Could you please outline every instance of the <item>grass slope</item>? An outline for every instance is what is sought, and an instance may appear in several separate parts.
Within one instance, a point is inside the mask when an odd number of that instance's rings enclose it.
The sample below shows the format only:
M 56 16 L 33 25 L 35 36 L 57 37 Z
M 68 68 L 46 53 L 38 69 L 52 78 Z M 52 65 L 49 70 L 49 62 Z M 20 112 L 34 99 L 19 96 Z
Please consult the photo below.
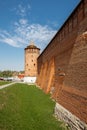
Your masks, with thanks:
M 0 86 L 11 83 L 10 81 L 0 81 Z
M 55 103 L 51 101 L 51 100 L 48 95 L 45 95 L 42 91 L 38 89 L 34 86 L 30 86 L 23 84 L 16 84 L 12 86 L 14 87 L 10 87 L 0 90 L 0 130 L 66 130 L 66 128 L 62 127 L 62 123 L 57 121 L 53 116 L 53 111 Z

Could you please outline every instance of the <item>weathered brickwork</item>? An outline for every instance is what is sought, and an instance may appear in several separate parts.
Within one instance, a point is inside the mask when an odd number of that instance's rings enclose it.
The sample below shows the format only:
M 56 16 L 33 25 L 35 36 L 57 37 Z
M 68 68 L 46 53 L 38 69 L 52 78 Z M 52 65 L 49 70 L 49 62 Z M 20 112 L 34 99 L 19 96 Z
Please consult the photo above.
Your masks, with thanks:
M 77 117 L 70 112 L 62 106 L 60 104 L 56 103 L 55 108 L 55 117 L 62 120 L 67 123 L 67 124 L 70 128 L 70 130 L 87 130 L 87 125 L 83 122 Z
M 69 111 L 76 116 L 82 121 L 86 123 L 87 123 L 87 0 L 82 0 L 77 7 L 70 16 L 60 29 L 55 36 L 48 45 L 45 49 L 41 54 L 38 59 L 38 77 L 37 82 L 38 84 L 46 93 L 51 92 L 53 98 L 60 104 Z
M 37 59 L 40 53 L 40 49 L 36 47 L 32 42 L 29 46 L 28 45 L 26 49 L 25 47 L 25 76 L 27 76 L 36 77 L 37 75 Z

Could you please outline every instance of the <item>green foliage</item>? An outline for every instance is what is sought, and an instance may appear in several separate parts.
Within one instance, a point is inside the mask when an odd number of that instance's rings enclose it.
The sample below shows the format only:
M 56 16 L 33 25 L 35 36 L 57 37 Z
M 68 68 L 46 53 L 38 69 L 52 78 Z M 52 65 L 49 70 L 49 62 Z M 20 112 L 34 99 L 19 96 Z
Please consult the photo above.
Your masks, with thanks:
M 31 86 L 23 84 L 16 84 L 12 86 L 4 89 L 0 90 L 0 130 L 66 130 L 65 125 L 63 128 L 62 124 L 63 123 L 59 121 L 59 123 L 53 116 L 55 103 L 50 99 L 49 95 L 46 95 L 40 90 L 34 86 Z
M 8 70 L 6 71 L 4 71 L 0 72 L 0 77 L 11 77 L 13 73 L 11 72 L 13 71 Z
M 23 74 L 25 72 L 23 71 L 18 71 L 20 72 L 16 71 L 6 70 L 4 71 L 0 71 L 0 77 L 12 77 L 14 75 L 18 75 L 19 73 Z

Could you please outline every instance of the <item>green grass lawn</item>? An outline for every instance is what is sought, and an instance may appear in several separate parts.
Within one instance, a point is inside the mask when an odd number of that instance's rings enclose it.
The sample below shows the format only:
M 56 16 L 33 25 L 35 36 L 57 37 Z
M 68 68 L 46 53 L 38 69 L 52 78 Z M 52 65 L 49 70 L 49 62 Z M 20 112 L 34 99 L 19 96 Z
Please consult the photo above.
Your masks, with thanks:
M 0 86 L 3 85 L 11 83 L 10 81 L 0 81 Z
M 0 90 L 0 130 L 67 130 L 65 127 L 63 123 L 57 121 L 53 116 L 55 103 L 50 99 L 49 95 L 45 95 L 42 91 L 34 86 L 31 86 L 23 84 L 16 84 L 12 86 L 14 87 L 3 88 L 5 89 Z

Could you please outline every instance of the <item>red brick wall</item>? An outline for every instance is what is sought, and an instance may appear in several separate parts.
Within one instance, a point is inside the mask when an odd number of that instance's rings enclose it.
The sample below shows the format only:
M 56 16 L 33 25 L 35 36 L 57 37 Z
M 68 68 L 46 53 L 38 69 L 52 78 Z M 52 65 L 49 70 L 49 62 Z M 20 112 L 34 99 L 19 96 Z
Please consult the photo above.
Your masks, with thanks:
M 27 76 L 36 77 L 37 75 L 37 59 L 40 53 L 40 50 L 37 48 L 26 48 L 25 51 L 25 76 Z
M 52 93 L 52 97 L 57 100 L 58 104 L 59 103 L 67 109 L 78 117 L 83 121 L 87 123 L 87 82 L 87 34 L 87 0 L 82 0 L 75 10 L 74 11 L 54 37 L 42 53 L 39 57 L 38 60 L 38 77 L 37 82 L 40 87 L 47 93 L 50 92 Z

